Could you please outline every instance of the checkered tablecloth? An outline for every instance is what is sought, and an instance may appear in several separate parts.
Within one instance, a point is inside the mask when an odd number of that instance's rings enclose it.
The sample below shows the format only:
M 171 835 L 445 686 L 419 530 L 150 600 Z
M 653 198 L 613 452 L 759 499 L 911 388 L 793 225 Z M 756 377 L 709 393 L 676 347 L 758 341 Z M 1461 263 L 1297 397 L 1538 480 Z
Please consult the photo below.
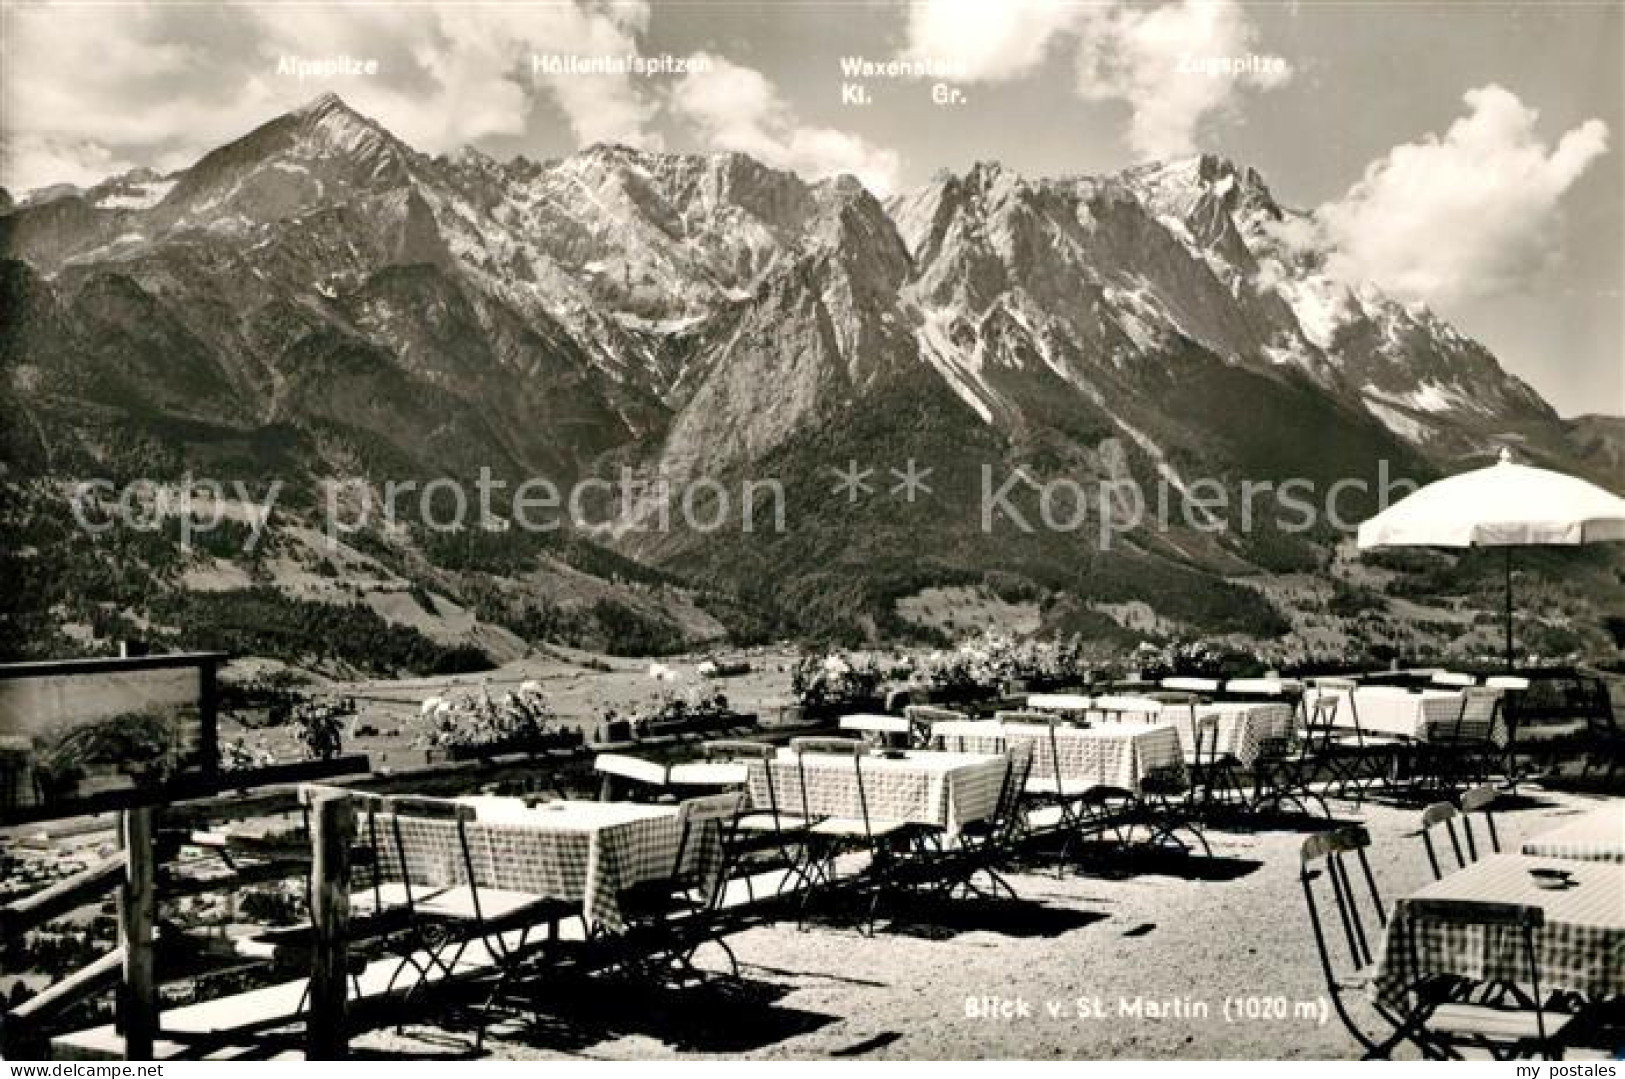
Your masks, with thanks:
M 1333 690 L 1336 696 L 1353 698 L 1340 701 L 1334 723 L 1340 729 L 1355 730 L 1357 713 L 1359 728 L 1363 733 L 1426 741 L 1435 727 L 1448 730 L 1453 728 L 1462 706 L 1462 694 L 1453 690 L 1427 689 L 1414 693 L 1402 687 L 1378 686 L 1361 686 L 1349 694 Z M 1311 707 L 1322 691 L 1313 687 L 1305 694 L 1305 708 Z
M 1523 844 L 1522 851 L 1527 856 L 1625 864 L 1625 802 L 1613 802 L 1586 813 L 1553 829 L 1533 837 Z M 1625 905 L 1625 895 L 1619 900 Z
M 477 885 L 581 903 L 584 921 L 616 933 L 625 928 L 619 898 L 626 889 L 641 883 L 673 877 L 682 836 L 677 807 L 613 802 L 559 801 L 528 809 L 518 799 L 468 799 L 478 818 L 465 827 Z M 407 867 L 414 883 L 448 886 L 467 883 L 453 821 L 400 817 Z M 720 850 L 710 830 L 694 829 L 685 852 L 683 871 L 705 878 L 720 866 Z M 390 842 L 380 842 L 386 875 L 402 868 Z
M 1561 867 L 1571 871 L 1573 886 L 1560 891 L 1537 888 L 1528 870 L 1553 864 L 1551 860 L 1507 854 L 1490 856 L 1421 889 L 1414 898 L 1470 900 L 1538 906 L 1545 911 L 1545 925 L 1533 935 L 1543 990 L 1571 990 L 1596 1001 L 1625 996 L 1625 866 L 1598 862 L 1568 862 Z M 1423 976 L 1446 974 L 1477 980 L 1524 981 L 1527 966 L 1521 951 L 1522 932 L 1510 929 L 1463 926 L 1429 922 L 1420 927 L 1416 943 L 1418 963 L 1413 967 L 1405 938 L 1405 919 L 1398 915 L 1390 922 L 1372 989 L 1378 1000 L 1397 1006 L 1402 1004 L 1406 988 Z
M 813 815 L 860 819 L 864 808 L 859 798 L 857 769 L 861 767 L 864 797 L 870 820 L 927 824 L 955 833 L 965 824 L 993 816 L 1006 771 L 1006 760 L 998 751 L 953 753 L 911 750 L 897 760 L 870 754 L 858 760 L 846 755 L 807 754 L 799 767 L 796 755 L 786 749 L 770 762 L 751 760 L 749 788 L 753 808 L 764 809 L 770 806 L 766 767 L 772 768 L 773 793 L 782 812 L 803 813 L 802 767 L 806 776 L 806 811 Z
M 1139 795 L 1145 780 L 1153 775 L 1184 776 L 1184 761 L 1177 727 L 1168 723 L 1114 723 L 1088 728 L 1056 727 L 1052 749 L 1051 728 L 1037 724 L 986 722 L 986 735 L 967 737 L 964 748 L 995 750 L 1019 741 L 1033 744 L 1032 781 L 1055 782 L 1057 754 L 1062 792 L 1078 795 L 1093 789 L 1113 789 Z
M 1287 739 L 1293 732 L 1294 712 L 1290 704 L 1271 702 L 1217 702 L 1195 705 L 1194 716 L 1190 706 L 1171 704 L 1165 707 L 1158 720 L 1176 727 L 1186 754 L 1195 754 L 1197 745 L 1195 719 L 1213 716 L 1217 722 L 1216 746 L 1214 750 L 1219 757 L 1231 757 L 1249 768 L 1268 739 Z M 1208 749 L 1204 747 L 1203 761 L 1207 760 Z

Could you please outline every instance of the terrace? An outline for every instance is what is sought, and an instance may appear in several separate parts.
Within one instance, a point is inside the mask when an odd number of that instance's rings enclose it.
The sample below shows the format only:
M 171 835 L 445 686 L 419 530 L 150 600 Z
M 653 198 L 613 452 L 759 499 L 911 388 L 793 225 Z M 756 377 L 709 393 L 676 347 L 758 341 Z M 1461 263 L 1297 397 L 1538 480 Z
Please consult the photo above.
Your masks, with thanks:
M 1100 677 L 1078 665 L 993 679 L 956 673 L 896 683 L 858 657 L 833 657 L 796 668 L 797 710 L 772 727 L 738 714 L 682 726 L 638 723 L 622 744 L 583 744 L 545 723 L 524 746 L 499 722 L 485 752 L 379 770 L 355 756 L 177 776 L 161 789 L 110 789 L 58 806 L 13 807 L 8 857 L 37 844 L 35 885 L 14 889 L 0 912 L 8 955 L 64 924 L 111 926 L 111 950 L 12 1005 L 4 1025 L 11 1052 L 81 1058 L 422 1056 L 1251 1056 L 1358 1057 L 1394 1013 L 1393 1056 L 1470 1054 L 1416 985 L 1453 978 L 1452 1006 L 1492 1007 L 1459 957 L 1439 949 L 1405 960 L 1411 897 L 1539 905 L 1553 930 L 1578 924 L 1593 934 L 1581 957 L 1537 947 L 1539 994 L 1521 969 L 1497 979 L 1496 1012 L 1520 1016 L 1545 1003 L 1570 1059 L 1618 1044 L 1618 916 L 1569 908 L 1621 893 L 1615 777 L 1619 741 L 1607 685 L 1578 675 L 1500 680 L 1444 672 L 1321 678 Z M 1337 876 L 1326 854 L 1369 862 L 1384 919 L 1361 944 L 1378 973 L 1400 980 L 1397 996 L 1377 997 L 1325 977 L 1304 891 Z M 269 888 L 286 900 L 266 925 L 221 895 Z M 1327 895 L 1317 895 L 1328 959 L 1339 976 L 1349 963 Z M 1557 1048 L 1533 1034 L 1490 1049 L 1534 1056 Z

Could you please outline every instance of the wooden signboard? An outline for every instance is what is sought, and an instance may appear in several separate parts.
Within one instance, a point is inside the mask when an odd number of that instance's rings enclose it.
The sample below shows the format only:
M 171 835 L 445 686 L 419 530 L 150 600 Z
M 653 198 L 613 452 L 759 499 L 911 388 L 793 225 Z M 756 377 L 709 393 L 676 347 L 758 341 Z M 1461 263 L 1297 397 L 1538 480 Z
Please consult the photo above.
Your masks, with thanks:
M 212 780 L 218 767 L 217 712 L 217 672 L 227 656 L 213 652 L 134 657 L 0 664 L 0 823 L 20 817 L 38 819 L 60 805 L 66 815 L 77 805 L 116 791 L 159 790 L 174 784 Z

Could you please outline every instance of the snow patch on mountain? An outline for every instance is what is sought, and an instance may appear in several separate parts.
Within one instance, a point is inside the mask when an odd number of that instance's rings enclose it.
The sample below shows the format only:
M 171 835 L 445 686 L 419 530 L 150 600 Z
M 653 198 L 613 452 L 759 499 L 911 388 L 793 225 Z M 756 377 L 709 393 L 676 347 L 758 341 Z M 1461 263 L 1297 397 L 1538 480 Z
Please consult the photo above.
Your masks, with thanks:
M 168 179 L 123 185 L 98 199 L 94 204 L 98 209 L 116 210 L 125 209 L 145 210 L 157 205 L 175 185 L 175 180 Z

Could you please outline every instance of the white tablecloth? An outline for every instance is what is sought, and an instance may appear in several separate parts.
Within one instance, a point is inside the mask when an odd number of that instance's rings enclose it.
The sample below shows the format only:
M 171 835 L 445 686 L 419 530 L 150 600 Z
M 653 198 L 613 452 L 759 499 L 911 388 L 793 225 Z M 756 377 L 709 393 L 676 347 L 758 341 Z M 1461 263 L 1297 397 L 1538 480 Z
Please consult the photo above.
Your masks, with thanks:
M 682 836 L 676 806 L 619 802 L 557 801 L 530 808 L 517 798 L 470 797 L 457 800 L 474 808 L 476 819 L 467 829 L 469 849 L 481 887 L 496 888 L 582 903 L 584 921 L 616 932 L 624 927 L 618 896 L 633 885 L 672 877 Z M 414 851 L 424 852 L 421 860 L 410 857 L 415 878 L 445 877 L 440 883 L 458 883 L 460 869 L 447 821 L 411 821 L 415 834 L 406 836 Z M 715 868 L 716 844 L 692 836 L 684 854 L 685 872 L 704 862 L 706 871 Z M 385 841 L 381 853 L 387 854 L 391 845 Z
M 1418 898 L 1454 899 L 1538 906 L 1545 912 L 1545 925 L 1533 934 L 1543 990 L 1568 989 L 1599 1001 L 1625 995 L 1625 872 L 1625 866 L 1592 862 L 1573 862 L 1563 866 L 1572 871 L 1571 886 L 1557 891 L 1536 887 L 1529 869 L 1554 864 L 1549 860 L 1502 853 L 1485 858 L 1428 885 L 1414 895 Z M 1404 919 L 1397 916 L 1390 921 L 1373 988 L 1379 999 L 1395 1003 L 1404 989 L 1422 975 L 1449 974 L 1480 980 L 1496 979 L 1522 981 L 1525 966 L 1517 935 L 1510 932 L 1496 933 L 1487 940 L 1484 928 L 1443 925 L 1425 925 L 1417 943 L 1417 960 L 1414 965 L 1404 941 Z
M 1244 766 L 1250 767 L 1268 740 L 1288 738 L 1293 733 L 1294 711 L 1290 704 L 1270 702 L 1216 702 L 1195 706 L 1195 718 L 1216 717 L 1217 724 L 1215 753 L 1221 758 L 1231 757 Z M 1162 720 L 1175 725 L 1187 755 L 1196 753 L 1197 744 L 1191 707 L 1169 704 L 1162 713 Z M 1208 761 L 1208 751 L 1204 746 L 1203 763 Z
M 1447 730 L 1454 724 L 1462 706 L 1462 695 L 1456 691 L 1429 688 L 1414 693 L 1402 687 L 1376 686 L 1360 686 L 1350 694 L 1340 691 L 1331 691 L 1341 698 L 1334 722 L 1338 728 L 1355 729 L 1357 716 L 1359 729 L 1365 733 L 1426 741 L 1434 724 Z M 1306 692 L 1305 707 L 1312 707 L 1322 691 L 1312 688 Z
M 987 721 L 976 726 L 986 729 L 984 734 L 965 739 L 965 748 L 994 750 L 1022 740 L 1033 744 L 1033 765 L 1029 780 L 1053 785 L 1058 775 L 1055 760 L 1059 756 L 1059 779 L 1063 793 L 1080 794 L 1093 789 L 1112 789 L 1139 795 L 1145 780 L 1155 774 L 1183 776 L 1184 760 L 1177 728 L 1169 723 L 1113 723 L 1090 728 L 1054 727 L 1054 750 L 1051 746 L 1051 728 L 1043 725 Z
M 866 802 L 870 820 L 927 824 L 955 833 L 965 824 L 993 816 L 1006 772 L 1006 760 L 1000 753 L 908 751 L 897 759 L 872 754 L 855 761 L 850 755 L 808 754 L 800 762 L 791 750 L 782 750 L 771 762 L 749 761 L 752 806 L 762 810 L 770 806 L 766 766 L 771 764 L 774 795 L 781 813 L 803 813 L 802 769 L 806 776 L 806 811 L 813 815 L 860 819 Z M 864 802 L 859 801 L 857 768 L 862 772 Z
M 1625 801 L 1616 801 L 1575 817 L 1552 829 L 1534 836 L 1524 843 L 1522 850 L 1526 856 L 1625 863 Z M 1625 895 L 1619 900 L 1625 906 Z

